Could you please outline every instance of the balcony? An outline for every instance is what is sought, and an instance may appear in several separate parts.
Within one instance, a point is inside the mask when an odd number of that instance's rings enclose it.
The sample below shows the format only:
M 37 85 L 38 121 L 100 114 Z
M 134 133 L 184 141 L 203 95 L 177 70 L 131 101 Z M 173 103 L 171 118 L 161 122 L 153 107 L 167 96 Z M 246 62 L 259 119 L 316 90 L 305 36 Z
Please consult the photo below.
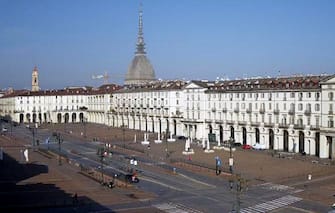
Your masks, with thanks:
M 304 125 L 302 124 L 295 124 L 294 127 L 294 129 L 299 129 L 300 130 L 304 129 Z
M 272 123 L 264 123 L 265 128 L 266 127 L 270 127 L 270 128 L 274 127 L 274 124 Z
M 239 113 L 239 108 L 235 108 L 234 111 L 234 113 Z
M 226 113 L 227 112 L 227 108 L 224 107 L 222 110 L 223 113 Z
M 238 121 L 238 124 L 244 126 L 248 123 L 245 121 Z
M 320 129 L 320 125 L 311 125 L 310 128 L 312 130 L 319 130 Z
M 226 123 L 231 125 L 235 123 L 234 122 L 233 120 L 226 120 Z
M 330 115 L 334 114 L 333 113 L 333 110 L 329 110 L 328 113 Z
M 260 108 L 259 111 L 260 114 L 264 114 L 265 113 L 265 109 L 264 108 Z
M 305 117 L 306 116 L 310 116 L 311 114 L 311 109 L 306 109 L 304 112 Z
M 259 122 L 251 122 L 251 126 L 257 127 L 261 125 L 260 124 Z
M 251 114 L 252 112 L 252 111 L 249 107 L 247 110 L 246 108 L 246 113 Z
M 216 112 L 216 108 L 214 106 L 211 110 L 212 112 Z
M 294 109 L 290 109 L 288 112 L 289 115 L 294 115 L 295 114 L 295 110 Z
M 279 128 L 288 128 L 289 126 L 289 125 L 285 123 L 281 123 L 277 126 L 279 126 Z
M 14 113 L 24 113 L 24 111 L 22 110 L 14 110 Z
M 279 115 L 279 111 L 280 113 L 279 109 L 274 109 L 273 113 L 276 115 Z

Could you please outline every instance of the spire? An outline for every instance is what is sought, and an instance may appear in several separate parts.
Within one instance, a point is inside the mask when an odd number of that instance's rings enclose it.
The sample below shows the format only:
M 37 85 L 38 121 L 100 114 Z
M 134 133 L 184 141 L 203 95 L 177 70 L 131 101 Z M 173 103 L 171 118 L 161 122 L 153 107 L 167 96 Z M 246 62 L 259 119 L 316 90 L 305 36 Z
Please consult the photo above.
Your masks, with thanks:
M 36 65 L 35 64 L 33 71 L 34 73 L 34 71 L 38 72 L 38 69 Z
M 136 47 L 137 45 L 136 50 L 137 48 L 136 54 L 143 54 L 147 53 L 145 51 L 145 46 L 143 34 L 143 20 L 142 18 L 143 14 L 142 7 L 142 3 L 140 3 L 139 16 L 139 24 L 138 35 L 137 42 Z

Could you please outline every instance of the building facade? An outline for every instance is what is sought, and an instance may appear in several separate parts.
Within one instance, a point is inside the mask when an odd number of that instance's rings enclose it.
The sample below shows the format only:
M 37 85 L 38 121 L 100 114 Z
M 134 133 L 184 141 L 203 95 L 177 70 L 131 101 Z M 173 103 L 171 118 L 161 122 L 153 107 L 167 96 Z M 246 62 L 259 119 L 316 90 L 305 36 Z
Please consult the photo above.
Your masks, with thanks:
M 259 144 L 268 149 L 299 153 L 318 156 L 322 158 L 335 158 L 334 102 L 335 84 L 335 76 L 301 76 L 297 77 L 261 78 L 226 81 L 157 81 L 139 85 L 130 85 L 122 87 L 115 85 L 105 85 L 99 88 L 67 88 L 62 90 L 40 91 L 13 91 L 0 98 L 0 114 L 20 123 L 65 123 L 90 122 L 104 124 L 115 127 L 120 127 L 158 133 L 165 135 L 183 136 L 199 142 L 208 140 L 212 143 L 223 143 L 232 138 L 237 142 L 250 145 Z

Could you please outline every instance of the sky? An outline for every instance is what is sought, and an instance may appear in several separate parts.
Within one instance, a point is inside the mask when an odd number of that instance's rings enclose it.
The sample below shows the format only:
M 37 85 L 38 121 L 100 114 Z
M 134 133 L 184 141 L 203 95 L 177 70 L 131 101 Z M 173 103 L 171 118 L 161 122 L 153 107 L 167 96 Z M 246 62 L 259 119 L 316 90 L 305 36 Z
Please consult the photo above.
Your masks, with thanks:
M 157 78 L 167 80 L 179 79 L 192 80 L 226 78 L 231 79 L 266 76 L 335 73 L 335 0 L 143 0 L 143 29 L 147 55 L 155 70 Z M 17 89 L 31 89 L 31 73 L 35 65 L 39 70 L 39 84 L 42 89 L 58 89 L 70 86 L 100 86 L 104 81 L 92 79 L 92 75 L 108 73 L 110 77 L 109 83 L 123 84 L 124 78 L 135 52 L 138 27 L 138 13 L 140 1 L 132 0 L 0 0 L 0 89 L 12 88 Z

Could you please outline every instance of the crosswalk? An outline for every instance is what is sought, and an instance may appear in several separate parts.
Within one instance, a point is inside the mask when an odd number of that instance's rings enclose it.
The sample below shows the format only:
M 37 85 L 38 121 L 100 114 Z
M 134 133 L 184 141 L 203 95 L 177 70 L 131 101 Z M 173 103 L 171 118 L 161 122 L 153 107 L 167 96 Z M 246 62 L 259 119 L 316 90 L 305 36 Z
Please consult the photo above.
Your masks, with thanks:
M 287 195 L 273 200 L 258 204 L 257 205 L 241 209 L 240 212 L 241 213 L 264 213 L 269 212 L 275 209 L 281 208 L 282 207 L 287 206 L 294 203 L 302 200 L 302 198 L 296 197 L 291 195 Z
M 169 213 L 202 213 L 204 212 L 194 209 L 193 209 L 184 205 L 170 202 L 166 203 L 162 203 L 154 205 L 153 206 L 162 211 Z
M 277 184 L 269 182 L 261 184 L 258 185 L 258 186 L 263 189 L 270 190 L 285 192 L 293 194 L 293 193 L 297 193 L 303 191 L 302 189 L 296 189 L 296 188 L 285 185 Z

